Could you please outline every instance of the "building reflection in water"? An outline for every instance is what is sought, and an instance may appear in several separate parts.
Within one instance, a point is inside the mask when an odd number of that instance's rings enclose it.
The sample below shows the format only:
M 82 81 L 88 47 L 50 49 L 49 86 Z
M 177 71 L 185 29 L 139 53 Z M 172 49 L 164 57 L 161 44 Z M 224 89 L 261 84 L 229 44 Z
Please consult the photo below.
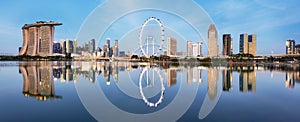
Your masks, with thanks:
M 288 71 L 290 72 L 286 72 L 286 79 L 285 84 L 287 88 L 294 88 L 296 82 L 299 83 L 300 83 L 300 72 L 296 72 Z
M 210 100 L 214 100 L 216 98 L 217 92 L 217 84 L 219 73 L 218 75 L 218 71 L 219 70 L 210 68 L 209 70 L 208 68 L 208 93 Z
M 58 80 L 58 79 L 62 82 L 77 82 L 80 75 L 85 79 L 90 81 L 92 83 L 96 83 L 98 76 L 102 75 L 107 85 L 110 85 L 112 81 L 119 82 L 119 72 L 130 72 L 134 69 L 142 69 L 146 67 L 151 68 L 150 64 L 144 65 L 143 66 L 138 63 L 122 62 L 66 62 L 62 61 L 60 62 L 24 62 L 20 63 L 19 68 L 23 76 L 23 90 L 24 96 L 33 97 L 39 100 L 57 99 L 61 99 L 63 97 L 55 95 L 54 85 L 54 81 Z M 223 69 L 214 69 L 209 67 L 185 66 L 174 67 L 170 66 L 166 66 L 164 69 L 167 74 L 167 86 L 171 87 L 177 84 L 177 75 L 186 73 L 187 77 L 187 83 L 192 84 L 193 82 L 202 83 L 202 70 L 207 70 L 208 72 L 207 81 L 208 79 L 208 94 L 210 99 L 213 100 L 216 98 L 218 83 L 217 85 L 218 77 L 218 72 L 221 70 L 222 72 L 222 81 L 223 91 L 230 91 L 232 88 L 233 78 L 233 72 L 239 72 L 239 92 L 256 92 L 256 70 L 268 70 L 282 72 L 286 72 L 286 78 L 285 85 L 289 88 L 293 88 L 296 82 L 300 82 L 300 76 L 299 71 L 295 71 L 295 68 L 288 71 L 284 68 L 277 66 L 266 66 L 258 68 L 252 67 L 232 67 Z
M 232 82 L 232 71 L 230 70 L 224 70 L 222 71 L 223 79 L 223 91 L 230 91 L 231 90 Z
M 201 69 L 198 69 L 198 67 L 188 67 L 187 70 L 187 83 L 189 83 L 189 84 L 193 82 L 197 82 L 201 83 L 202 82 L 201 73 Z
M 174 85 L 176 85 L 177 81 L 177 73 L 176 69 L 167 69 L 167 76 L 168 80 L 167 83 L 168 87 L 170 87 Z
M 254 71 L 253 67 L 243 67 L 240 72 L 239 79 L 239 83 L 240 87 L 239 87 L 241 92 L 256 92 L 256 71 Z
M 41 62 L 37 63 L 33 62 L 26 65 L 20 65 L 19 68 L 23 76 L 23 92 L 24 96 L 29 97 L 33 97 L 37 99 L 38 100 L 47 100 L 60 99 L 63 97 L 59 96 L 55 96 L 54 83 L 52 71 L 52 67 L 51 67 L 49 62 Z

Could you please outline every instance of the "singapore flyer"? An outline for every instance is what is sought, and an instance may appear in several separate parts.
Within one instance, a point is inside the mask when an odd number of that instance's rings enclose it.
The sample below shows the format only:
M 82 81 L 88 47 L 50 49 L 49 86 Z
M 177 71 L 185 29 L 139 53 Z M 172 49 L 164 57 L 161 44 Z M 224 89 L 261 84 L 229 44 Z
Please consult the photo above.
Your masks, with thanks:
M 150 22 L 153 21 L 157 22 L 159 24 L 161 32 L 161 38 L 160 42 L 161 40 L 158 50 L 155 52 L 153 52 L 153 55 L 156 56 L 160 53 L 163 47 L 163 46 L 165 39 L 165 34 L 164 30 L 165 31 L 162 23 L 158 18 L 154 17 L 151 17 L 146 20 L 145 21 L 141 28 L 141 30 L 139 34 L 139 42 L 140 48 L 142 52 L 142 56 L 143 55 L 147 57 L 149 57 L 148 50 L 149 44 L 148 46 L 148 42 L 147 40 L 146 48 L 147 50 L 146 51 L 144 50 L 143 41 L 143 34 L 145 26 Z

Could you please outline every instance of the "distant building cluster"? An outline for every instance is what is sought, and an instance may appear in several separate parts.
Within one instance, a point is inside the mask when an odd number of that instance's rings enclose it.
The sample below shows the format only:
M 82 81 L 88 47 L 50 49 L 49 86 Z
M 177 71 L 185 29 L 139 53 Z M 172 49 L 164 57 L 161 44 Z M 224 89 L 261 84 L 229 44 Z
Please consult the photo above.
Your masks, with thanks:
M 251 54 L 255 56 L 256 54 L 256 34 L 249 35 L 247 34 L 241 34 L 240 37 L 239 53 L 242 54 Z M 208 31 L 208 56 L 211 57 L 215 57 L 219 56 L 218 36 L 218 33 L 216 28 L 214 24 L 210 24 Z M 202 48 L 203 42 L 197 42 L 193 44 L 193 42 L 189 40 L 187 42 L 187 52 L 177 52 L 175 56 L 183 56 L 196 57 L 203 56 L 202 52 Z M 231 35 L 232 34 L 223 34 L 223 46 L 222 55 L 225 56 L 229 56 L 233 54 L 233 41 Z M 177 42 L 176 39 L 172 38 L 168 38 L 168 50 L 166 54 L 170 56 L 174 56 L 175 53 L 172 53 L 177 51 L 176 49 Z
M 106 39 L 106 42 L 103 47 L 104 48 L 96 47 L 96 43 L 95 39 L 91 39 L 87 44 L 86 42 L 81 46 L 78 45 L 78 41 L 76 40 L 62 40 L 59 42 L 55 42 L 53 45 L 53 53 L 56 54 L 60 54 L 71 55 L 71 54 L 87 56 L 98 57 L 119 57 L 119 49 L 118 40 L 115 40 L 113 46 L 110 46 L 110 38 Z
M 296 40 L 287 40 L 286 43 L 286 54 L 300 54 L 300 44 L 296 44 L 295 41 Z

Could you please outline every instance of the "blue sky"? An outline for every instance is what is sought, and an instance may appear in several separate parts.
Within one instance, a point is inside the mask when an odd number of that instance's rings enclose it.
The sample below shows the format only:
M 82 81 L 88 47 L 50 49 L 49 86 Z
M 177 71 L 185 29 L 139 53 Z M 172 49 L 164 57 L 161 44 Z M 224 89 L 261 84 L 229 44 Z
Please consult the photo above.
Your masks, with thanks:
M 222 34 L 229 33 L 233 36 L 234 53 L 238 53 L 238 39 L 240 33 L 257 34 L 257 40 L 258 54 L 283 53 L 285 52 L 285 40 L 290 39 L 295 39 L 297 43 L 300 43 L 300 16 L 299 9 L 300 1 L 296 0 L 288 0 L 286 1 L 278 0 L 216 0 L 216 1 L 208 0 L 195 0 L 195 2 L 201 6 L 211 17 L 218 29 L 220 39 Z M 42 1 L 38 0 L 12 0 L 10 1 L 1 1 L 0 8 L 0 43 L 1 41 L 0 49 L 0 53 L 17 54 L 18 47 L 22 45 L 22 38 L 21 27 L 26 23 L 32 23 L 41 20 L 49 20 L 63 22 L 62 26 L 56 28 L 55 38 L 56 40 L 65 39 L 74 39 L 86 17 L 99 5 L 104 2 L 101 0 L 76 1 L 72 0 L 54 1 L 46 0 Z M 124 4 L 124 2 L 115 4 Z

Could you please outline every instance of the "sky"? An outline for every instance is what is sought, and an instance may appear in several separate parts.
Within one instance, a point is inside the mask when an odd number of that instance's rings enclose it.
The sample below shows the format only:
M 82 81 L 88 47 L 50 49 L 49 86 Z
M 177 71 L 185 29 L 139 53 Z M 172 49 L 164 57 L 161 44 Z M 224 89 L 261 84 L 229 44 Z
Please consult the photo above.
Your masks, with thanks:
M 253 34 L 257 34 L 257 54 L 281 54 L 285 53 L 285 41 L 288 39 L 292 39 L 296 40 L 296 43 L 300 43 L 300 14 L 299 10 L 300 0 L 288 0 L 284 1 L 280 0 L 216 0 L 194 0 L 211 18 L 214 22 L 219 32 L 219 40 L 221 40 L 222 34 L 228 33 L 232 35 L 233 39 L 233 43 L 234 53 L 238 53 L 239 38 L 239 34 L 244 33 Z M 0 1 L 0 43 L 0 54 L 12 54 L 14 55 L 18 53 L 18 49 L 22 44 L 22 33 L 21 29 L 24 24 L 33 23 L 40 20 L 47 21 L 53 21 L 62 22 L 64 25 L 56 27 L 55 36 L 55 40 L 58 41 L 62 39 L 75 39 L 81 27 L 85 20 L 95 8 L 105 2 L 102 0 L 90 0 L 86 1 L 78 0 L 77 1 L 71 0 L 56 1 L 46 0 L 41 1 L 39 0 L 12 0 L 8 1 Z M 199 40 L 196 36 L 190 39 L 188 34 L 193 29 L 183 29 L 186 31 L 178 31 L 179 35 L 183 35 L 183 39 L 194 40 L 194 41 Z M 131 16 L 137 16 L 142 19 L 145 18 L 141 12 L 134 15 L 128 15 L 127 19 Z M 114 4 L 125 4 L 129 6 L 133 4 L 119 1 Z M 133 26 L 127 26 L 133 29 L 126 29 L 133 31 L 137 28 Z M 167 21 L 166 24 L 172 27 L 171 21 Z M 126 22 L 125 20 L 120 20 L 119 23 Z M 121 35 L 114 38 L 120 38 L 124 36 Z M 158 15 L 163 15 L 166 13 L 161 13 Z M 177 24 L 178 26 L 185 24 Z M 110 32 L 108 28 L 108 33 Z

